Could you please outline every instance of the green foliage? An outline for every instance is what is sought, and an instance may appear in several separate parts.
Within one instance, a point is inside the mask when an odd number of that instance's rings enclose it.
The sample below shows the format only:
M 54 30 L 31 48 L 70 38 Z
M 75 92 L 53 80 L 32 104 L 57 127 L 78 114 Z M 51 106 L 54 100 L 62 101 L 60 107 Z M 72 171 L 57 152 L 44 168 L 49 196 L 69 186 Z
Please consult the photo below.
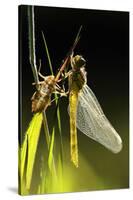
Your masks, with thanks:
M 20 165 L 20 181 L 22 186 L 24 181 L 25 185 L 26 190 L 29 190 L 30 188 L 32 178 L 33 168 L 34 165 L 37 148 L 42 123 L 42 119 L 43 119 L 42 113 L 38 113 L 33 116 L 33 117 L 26 132 L 22 147 L 20 149 L 19 159 Z M 21 193 L 26 193 L 23 191 L 21 191 Z
M 42 31 L 42 35 L 44 43 L 47 56 L 49 64 L 50 71 L 52 75 L 54 74 L 53 71 L 52 63 L 50 57 L 49 51 L 48 48 L 45 37 Z

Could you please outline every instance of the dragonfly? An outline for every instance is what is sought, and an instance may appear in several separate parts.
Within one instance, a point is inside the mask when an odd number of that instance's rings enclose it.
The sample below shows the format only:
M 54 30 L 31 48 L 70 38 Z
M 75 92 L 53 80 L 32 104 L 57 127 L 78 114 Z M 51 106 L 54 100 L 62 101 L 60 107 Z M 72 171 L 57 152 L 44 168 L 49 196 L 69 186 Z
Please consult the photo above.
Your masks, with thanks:
M 78 156 L 78 145 L 77 132 L 77 128 L 83 133 L 90 138 L 98 142 L 108 149 L 114 153 L 117 153 L 121 151 L 122 147 L 122 139 L 113 127 L 105 115 L 95 95 L 88 85 L 87 84 L 87 74 L 85 70 L 86 62 L 82 55 L 78 55 L 74 56 L 74 52 L 73 51 L 71 57 L 70 61 L 71 65 L 71 69 L 67 76 L 68 76 L 69 84 L 69 105 L 68 110 L 70 117 L 70 144 L 71 160 L 77 169 L 79 165 Z

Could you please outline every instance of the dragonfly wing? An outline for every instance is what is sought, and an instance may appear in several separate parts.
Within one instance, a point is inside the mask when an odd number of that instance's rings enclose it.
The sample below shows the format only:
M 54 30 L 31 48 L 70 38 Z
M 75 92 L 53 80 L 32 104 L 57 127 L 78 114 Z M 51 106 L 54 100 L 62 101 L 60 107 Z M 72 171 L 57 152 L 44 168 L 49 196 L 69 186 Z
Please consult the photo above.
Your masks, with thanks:
M 77 111 L 77 128 L 86 135 L 96 141 L 100 143 L 110 150 L 114 153 L 118 153 L 122 148 L 122 141 L 120 137 L 116 131 L 110 123 L 103 112 L 101 107 L 97 99 L 91 89 L 85 84 L 83 87 L 83 88 L 79 95 Z

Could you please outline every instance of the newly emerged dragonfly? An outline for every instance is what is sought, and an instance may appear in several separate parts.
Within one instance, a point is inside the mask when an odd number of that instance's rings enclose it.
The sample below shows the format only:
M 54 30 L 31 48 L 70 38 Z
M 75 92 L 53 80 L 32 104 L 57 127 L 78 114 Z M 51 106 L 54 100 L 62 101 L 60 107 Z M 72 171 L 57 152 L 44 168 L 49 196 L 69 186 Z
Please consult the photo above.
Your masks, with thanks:
M 74 58 L 72 53 L 71 58 L 71 65 L 72 69 L 69 73 L 69 104 L 70 126 L 70 135 L 71 155 L 71 159 L 75 166 L 78 167 L 78 151 L 77 132 L 77 128 L 86 135 L 92 139 L 100 143 L 110 150 L 114 153 L 117 153 L 121 151 L 122 147 L 122 141 L 120 137 L 116 131 L 106 117 L 96 97 L 92 91 L 87 84 L 87 80 L 85 68 L 86 63 L 85 59 L 81 56 L 77 54 Z

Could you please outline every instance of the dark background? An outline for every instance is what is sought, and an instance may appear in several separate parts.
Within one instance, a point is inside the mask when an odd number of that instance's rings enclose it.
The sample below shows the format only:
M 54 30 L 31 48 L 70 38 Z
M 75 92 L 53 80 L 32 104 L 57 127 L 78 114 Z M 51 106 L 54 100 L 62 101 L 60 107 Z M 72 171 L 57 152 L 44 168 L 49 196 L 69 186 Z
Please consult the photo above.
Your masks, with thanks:
M 65 8 L 45 7 L 35 6 L 36 55 L 38 66 L 40 58 L 42 61 L 42 74 L 46 75 L 50 74 L 47 58 L 41 32 L 43 30 L 46 39 L 50 55 L 54 71 L 56 73 L 73 42 L 81 24 L 83 27 L 81 34 L 81 38 L 75 50 L 75 54 L 81 54 L 87 61 L 86 69 L 87 73 L 88 84 L 96 95 L 106 115 L 122 138 L 123 142 L 123 149 L 118 155 L 114 155 L 99 144 L 86 137 L 86 136 L 79 132 L 78 136 L 79 146 L 79 152 L 81 156 L 81 166 L 77 174 L 75 174 L 75 169 L 71 170 L 71 182 L 74 178 L 75 181 L 72 188 L 66 188 L 66 191 L 77 191 L 101 189 L 120 188 L 128 187 L 128 175 L 129 171 L 128 166 L 129 147 L 128 143 L 129 139 L 129 73 L 129 12 L 124 12 L 110 11 L 79 9 Z M 34 81 L 29 61 L 28 42 L 28 31 L 27 10 L 27 6 L 19 6 L 19 69 L 20 91 L 20 102 L 22 125 L 21 131 L 19 135 L 23 136 L 32 117 L 31 108 L 31 103 L 30 99 L 35 89 L 32 85 Z M 63 128 L 64 145 L 68 150 L 69 140 L 69 118 L 67 114 L 68 99 L 64 99 L 61 105 L 62 122 Z M 66 158 L 69 162 L 69 152 L 66 151 Z M 80 186 L 76 184 L 78 180 L 82 183 Z M 49 107 L 48 114 L 48 119 L 51 112 Z M 66 114 L 64 111 L 66 108 Z

